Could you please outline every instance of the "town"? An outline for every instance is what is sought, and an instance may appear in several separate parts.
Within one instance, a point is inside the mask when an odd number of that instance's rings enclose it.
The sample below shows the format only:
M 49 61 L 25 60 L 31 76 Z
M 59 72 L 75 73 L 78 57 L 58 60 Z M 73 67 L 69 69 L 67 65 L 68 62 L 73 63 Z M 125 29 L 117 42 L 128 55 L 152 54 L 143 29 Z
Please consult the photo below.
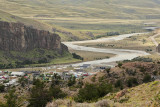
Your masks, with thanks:
M 57 75 L 61 77 L 64 81 L 68 81 L 70 78 L 75 77 L 77 79 L 88 77 L 88 76 L 96 74 L 98 72 L 102 71 L 107 68 L 111 68 L 108 66 L 93 66 L 89 64 L 84 64 L 81 66 L 74 67 L 70 66 L 72 65 L 63 67 L 61 64 L 61 66 L 57 66 L 42 68 L 42 70 L 24 70 L 19 71 L 3 70 L 0 71 L 0 84 L 6 86 L 4 87 L 15 86 L 19 85 L 18 80 L 23 77 L 29 81 L 28 83 L 32 84 L 33 83 L 33 79 L 38 79 L 44 81 L 52 81 L 52 77 L 55 75 Z

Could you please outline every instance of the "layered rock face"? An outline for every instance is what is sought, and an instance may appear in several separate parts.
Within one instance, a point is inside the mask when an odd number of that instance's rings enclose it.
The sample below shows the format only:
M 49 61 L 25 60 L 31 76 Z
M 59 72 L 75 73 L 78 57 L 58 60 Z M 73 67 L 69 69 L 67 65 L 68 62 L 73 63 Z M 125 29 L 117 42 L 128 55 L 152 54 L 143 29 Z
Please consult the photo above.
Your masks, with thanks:
M 22 51 L 24 52 L 32 50 L 36 48 L 46 49 L 50 50 L 54 50 L 58 52 L 59 54 L 63 54 L 64 51 L 68 51 L 68 48 L 64 45 L 61 43 L 61 39 L 58 34 L 53 34 L 47 31 L 39 30 L 29 27 L 26 26 L 22 24 L 18 23 L 12 23 L 4 22 L 0 22 L 0 50 L 7 51 Z

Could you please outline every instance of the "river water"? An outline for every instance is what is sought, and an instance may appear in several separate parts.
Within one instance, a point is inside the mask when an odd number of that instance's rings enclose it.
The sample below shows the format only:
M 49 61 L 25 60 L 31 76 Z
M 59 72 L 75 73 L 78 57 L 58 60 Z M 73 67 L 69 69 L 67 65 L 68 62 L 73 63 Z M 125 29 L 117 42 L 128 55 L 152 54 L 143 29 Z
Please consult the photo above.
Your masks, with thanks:
M 108 49 L 96 48 L 92 47 L 80 46 L 81 43 L 93 43 L 104 42 L 117 41 L 125 39 L 125 38 L 137 35 L 146 34 L 144 33 L 134 33 L 132 34 L 127 34 L 116 36 L 117 37 L 102 38 L 94 40 L 77 41 L 71 42 L 64 42 L 62 43 L 69 47 L 70 48 L 74 50 L 87 51 L 95 52 L 108 53 L 115 54 L 115 56 L 108 59 L 97 60 L 85 62 L 80 63 L 72 64 L 72 66 L 80 66 L 84 64 L 99 65 L 104 65 L 102 64 L 106 65 L 107 63 L 107 65 L 112 67 L 115 66 L 115 63 L 113 62 L 125 60 L 130 60 L 136 57 L 141 56 L 149 55 L 149 53 L 147 53 L 144 51 L 135 50 L 123 49 Z

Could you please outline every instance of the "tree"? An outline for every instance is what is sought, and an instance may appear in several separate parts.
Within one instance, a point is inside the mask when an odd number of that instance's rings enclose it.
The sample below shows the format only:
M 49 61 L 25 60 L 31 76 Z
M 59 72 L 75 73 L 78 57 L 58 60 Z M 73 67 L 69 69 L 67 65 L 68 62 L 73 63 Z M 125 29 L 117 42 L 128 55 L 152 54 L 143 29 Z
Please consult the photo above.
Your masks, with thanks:
M 96 101 L 99 97 L 97 87 L 97 85 L 91 84 L 86 84 L 84 88 L 80 89 L 77 96 L 75 97 L 75 101 L 79 102 L 83 103 L 81 102 L 88 101 L 86 102 L 92 101 Z
M 83 56 L 82 58 L 81 56 L 76 54 L 77 53 L 72 53 L 73 58 L 83 60 Z
M 77 96 L 73 99 L 75 99 L 75 101 L 79 102 L 83 102 L 87 101 L 88 102 L 95 101 L 99 100 L 97 99 L 104 96 L 107 94 L 112 91 L 112 85 L 108 84 L 104 82 L 100 84 L 86 84 L 85 87 L 80 89 Z
M 10 91 L 9 89 L 9 92 L 4 98 L 7 100 L 5 104 L 0 104 L 0 107 L 20 107 L 23 105 L 19 103 L 21 103 L 20 98 L 18 98 L 18 97 L 15 93 L 15 89 L 11 89 Z
M 4 92 L 5 90 L 5 86 L 1 84 L 0 85 L 0 92 Z
M 109 75 L 109 73 L 111 69 L 112 68 L 106 68 L 105 70 Z
M 52 87 L 56 85 L 59 85 L 60 84 L 61 76 L 60 76 L 56 73 L 55 73 L 52 78 L 51 88 Z
M 110 92 L 112 91 L 112 85 L 110 84 L 104 83 L 104 82 L 100 84 L 99 85 L 98 87 L 99 97 L 103 97 L 104 96 Z
M 35 80 L 35 85 L 31 90 L 29 101 L 30 105 L 29 103 L 28 107 L 45 107 L 47 103 L 47 102 L 51 101 L 51 95 L 50 97 L 49 92 L 45 87 L 45 86 L 44 82 L 42 82 L 39 80 Z
M 51 96 L 55 98 L 55 99 L 62 98 L 66 97 L 68 95 L 62 91 L 59 86 L 54 86 L 56 87 L 50 87 L 49 91 Z
M 23 77 L 19 78 L 18 82 L 20 83 L 22 87 L 24 87 L 26 83 L 27 84 L 28 83 L 28 79 L 27 79 Z
M 121 68 L 123 64 L 121 63 L 123 62 L 118 62 L 118 67 Z
M 75 77 L 70 77 L 68 82 L 68 86 L 71 86 L 75 84 L 76 82 L 76 77 L 74 76 Z
M 61 98 L 67 97 L 66 96 L 67 94 L 62 91 L 59 86 L 60 84 L 61 77 L 57 74 L 54 74 L 53 76 L 51 85 L 49 89 L 50 95 L 56 99 Z

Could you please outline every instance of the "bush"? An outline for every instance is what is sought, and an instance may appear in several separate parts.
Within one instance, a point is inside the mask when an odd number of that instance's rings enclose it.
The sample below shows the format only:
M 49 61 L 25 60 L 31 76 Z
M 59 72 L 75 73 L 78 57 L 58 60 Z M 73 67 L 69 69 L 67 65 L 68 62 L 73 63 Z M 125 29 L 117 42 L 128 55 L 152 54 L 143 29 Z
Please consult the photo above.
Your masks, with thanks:
M 17 94 L 15 94 L 16 92 L 15 91 L 17 90 L 14 89 L 10 89 L 7 95 L 5 95 L 4 99 L 5 97 L 6 101 L 5 103 L 0 102 L 0 107 L 19 107 L 23 106 L 23 105 L 20 99 L 22 98 L 19 98 Z
M 56 99 L 61 98 L 63 98 L 67 96 L 67 94 L 63 92 L 60 88 L 61 87 L 55 86 L 57 87 L 50 87 L 49 92 L 50 90 L 50 95 Z
M 68 82 L 68 86 L 73 86 L 76 82 L 76 77 L 74 76 L 75 77 L 70 77 Z
M 137 61 L 148 62 L 152 62 L 154 61 L 150 58 L 138 57 L 135 58 L 130 61 L 134 61 L 132 62 Z
M 118 67 L 121 68 L 123 64 L 121 63 L 123 62 L 118 62 Z
M 134 85 L 138 85 L 137 79 L 135 78 L 129 78 L 127 81 L 127 85 L 128 87 L 132 87 Z
M 140 67 L 140 72 L 145 72 L 146 70 L 146 68 L 142 67 Z
M 34 82 L 35 86 L 31 89 L 30 97 L 28 101 L 29 101 L 29 103 L 28 107 L 45 107 L 47 103 L 47 102 L 51 101 L 52 98 L 50 94 L 49 95 L 49 91 L 44 87 L 46 87 L 43 81 L 42 83 L 40 80 L 35 80 L 35 84 Z
M 152 75 L 146 74 L 143 79 L 143 82 L 146 83 L 151 81 L 151 76 Z
M 5 86 L 1 84 L 0 85 L 0 92 L 4 92 L 5 90 Z
M 86 84 L 84 88 L 80 89 L 77 96 L 73 99 L 75 99 L 75 101 L 80 102 L 81 102 L 81 103 L 86 101 L 89 102 L 93 101 L 97 101 L 97 99 L 104 96 L 110 92 L 112 91 L 112 85 L 104 83 L 100 83 L 102 84 L 97 85 L 99 84 Z
M 73 58 L 83 60 L 83 56 L 82 58 L 81 56 L 76 54 L 77 53 L 72 53 Z
M 47 58 L 43 58 L 39 60 L 38 61 L 39 64 L 44 63 L 48 63 L 48 62 Z
M 122 81 L 121 80 L 117 80 L 115 84 L 116 89 L 118 87 L 121 89 L 123 89 Z

